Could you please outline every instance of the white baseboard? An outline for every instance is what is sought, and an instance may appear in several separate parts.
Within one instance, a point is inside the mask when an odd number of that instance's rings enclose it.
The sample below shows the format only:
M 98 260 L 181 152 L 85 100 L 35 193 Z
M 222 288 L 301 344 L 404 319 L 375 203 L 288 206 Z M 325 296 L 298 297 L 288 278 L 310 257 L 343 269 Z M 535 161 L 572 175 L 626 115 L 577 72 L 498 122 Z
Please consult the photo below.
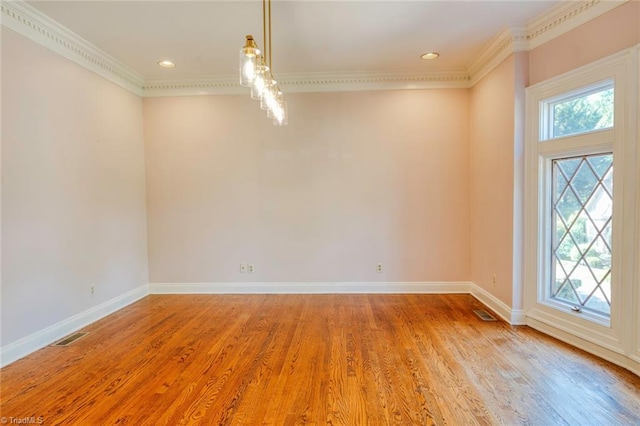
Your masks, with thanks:
M 503 320 L 513 325 L 522 325 L 526 323 L 525 312 L 521 310 L 514 310 L 491 294 L 474 283 L 464 282 L 300 282 L 206 283 L 153 283 L 149 285 L 151 294 L 320 294 L 343 293 L 400 294 L 470 294 L 498 314 Z
M 235 283 L 149 283 L 150 294 L 320 294 L 343 293 L 370 293 L 377 294 L 410 293 L 433 294 L 469 293 L 470 282 L 256 282 L 252 283 L 239 282 Z
M 524 310 L 514 310 L 491 294 L 474 283 L 470 282 L 251 282 L 238 282 L 234 283 L 149 283 L 149 294 L 326 294 L 339 293 L 403 294 L 470 294 L 495 312 L 505 321 L 513 325 L 524 325 L 526 321 Z
M 470 283 L 469 289 L 469 293 L 492 310 L 506 322 L 512 325 L 526 325 L 526 318 L 524 310 L 514 310 L 506 304 L 481 287 L 474 283 Z
M 99 320 L 116 311 L 148 295 L 148 285 L 144 285 L 139 287 L 55 324 L 4 346 L 0 348 L 0 367 L 3 367 L 76 331 L 94 322 Z
M 518 310 L 512 310 L 511 313 L 511 320 L 510 324 L 513 325 L 526 325 L 526 311 L 522 309 Z
M 152 283 L 141 286 L 124 294 L 0 348 L 0 367 L 5 366 L 82 328 L 108 315 L 133 303 L 149 294 L 347 294 L 351 293 L 392 294 L 470 294 L 483 303 L 510 324 L 524 324 L 524 312 L 512 310 L 504 303 L 474 283 L 461 281 L 462 282 L 265 282 L 243 283 Z

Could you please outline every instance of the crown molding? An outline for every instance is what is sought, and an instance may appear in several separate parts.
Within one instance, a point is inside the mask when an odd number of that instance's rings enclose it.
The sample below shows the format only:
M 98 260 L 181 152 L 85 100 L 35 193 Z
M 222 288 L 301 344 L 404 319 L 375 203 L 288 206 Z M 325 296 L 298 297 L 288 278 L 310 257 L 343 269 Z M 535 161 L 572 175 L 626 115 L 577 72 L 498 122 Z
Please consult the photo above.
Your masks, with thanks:
M 526 26 L 508 26 L 490 40 L 463 70 L 451 70 L 444 72 L 423 74 L 398 72 L 394 73 L 291 74 L 278 76 L 280 86 L 290 93 L 374 90 L 407 90 L 441 88 L 468 88 L 473 86 L 513 53 L 532 49 L 632 0 L 584 0 L 565 2 L 548 12 L 528 22 Z M 223 94 L 243 94 L 248 90 L 240 86 L 236 76 L 221 76 L 193 79 L 169 80 L 148 80 L 68 29 L 21 0 L 0 0 L 1 24 L 87 69 L 140 96 L 148 97 Z
M 408 90 L 442 88 L 470 88 L 470 79 L 466 71 L 456 71 L 454 72 L 421 74 L 411 73 L 351 73 L 327 74 L 323 73 L 291 74 L 283 74 L 278 76 L 278 85 L 289 93 L 329 92 L 344 91 L 383 90 Z M 226 94 L 246 94 L 248 89 L 239 85 L 237 76 L 216 77 L 184 80 L 148 80 L 143 87 L 144 97 L 184 96 L 195 95 Z
M 467 68 L 472 86 L 482 79 L 501 63 L 510 55 L 515 52 L 527 50 L 527 36 L 525 27 L 512 26 L 508 26 L 490 40 L 468 65 Z
M 23 1 L 8 1 L 2 0 L 0 4 L 0 11 L 1 25 L 6 27 L 51 50 L 79 65 L 138 95 L 143 96 L 143 90 L 144 77 L 140 75 L 103 51 Z
M 484 47 L 469 63 L 467 67 L 472 87 L 512 53 L 531 50 L 561 35 L 626 3 L 631 0 L 590 0 L 586 1 L 566 1 L 544 14 L 528 22 L 526 26 L 508 26 L 490 40 Z
M 143 86 L 143 97 L 189 96 L 194 95 L 210 95 L 239 94 L 246 93 L 246 88 L 239 85 L 237 76 L 226 76 L 222 77 L 216 77 L 192 79 L 167 79 L 147 80 Z
M 356 90 L 408 90 L 442 88 L 470 88 L 470 79 L 466 70 L 451 70 L 444 72 L 418 73 L 374 73 L 368 72 L 331 74 L 325 73 L 286 75 L 279 79 L 281 86 L 291 92 L 345 91 Z
M 542 15 L 530 21 L 527 25 L 527 29 L 528 49 L 531 50 L 561 35 L 626 3 L 631 0 L 589 0 L 587 1 L 577 1 L 564 2 L 557 7 Z

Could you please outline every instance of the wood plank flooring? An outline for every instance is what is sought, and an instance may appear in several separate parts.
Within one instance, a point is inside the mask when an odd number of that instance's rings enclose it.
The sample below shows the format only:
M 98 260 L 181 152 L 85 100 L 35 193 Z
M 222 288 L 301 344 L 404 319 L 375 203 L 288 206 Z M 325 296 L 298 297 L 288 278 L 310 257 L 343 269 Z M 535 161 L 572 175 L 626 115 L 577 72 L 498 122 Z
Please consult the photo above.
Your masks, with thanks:
M 625 425 L 640 424 L 640 377 L 525 327 L 512 327 L 502 322 L 481 322 L 471 310 L 485 308 L 470 295 L 152 295 L 82 330 L 91 333 L 67 347 L 47 347 L 0 370 L 0 417 L 41 419 L 47 425 L 176 425 L 180 424 L 247 425 L 327 424 L 332 425 L 493 425 Z

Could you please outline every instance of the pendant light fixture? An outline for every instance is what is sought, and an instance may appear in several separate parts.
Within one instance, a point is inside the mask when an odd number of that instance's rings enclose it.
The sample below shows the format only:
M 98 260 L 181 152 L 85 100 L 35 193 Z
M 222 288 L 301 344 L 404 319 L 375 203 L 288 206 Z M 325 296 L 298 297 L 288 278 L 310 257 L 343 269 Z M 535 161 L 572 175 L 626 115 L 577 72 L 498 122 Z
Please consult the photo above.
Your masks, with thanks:
M 271 37 L 271 0 L 263 0 L 263 32 L 264 52 L 261 52 L 252 35 L 247 35 L 244 47 L 240 51 L 239 65 L 240 85 L 251 88 L 251 97 L 260 101 L 260 107 L 267 111 L 267 116 L 273 120 L 273 124 L 280 126 L 287 124 L 287 104 L 271 71 L 272 60 Z

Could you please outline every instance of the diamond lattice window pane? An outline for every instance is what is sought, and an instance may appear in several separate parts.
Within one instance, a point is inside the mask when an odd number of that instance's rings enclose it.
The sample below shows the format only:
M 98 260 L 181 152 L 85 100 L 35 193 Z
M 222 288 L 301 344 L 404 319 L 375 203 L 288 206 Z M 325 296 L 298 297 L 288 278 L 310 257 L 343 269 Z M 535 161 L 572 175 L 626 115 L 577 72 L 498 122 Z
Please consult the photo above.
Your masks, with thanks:
M 569 178 L 572 178 L 582 161 L 582 158 L 568 158 L 563 160 L 561 164 L 557 164 L 559 170 Z
M 555 279 L 554 283 L 555 287 L 553 287 L 552 292 L 555 293 L 559 290 L 560 285 L 567 279 L 567 272 L 562 265 L 562 261 L 556 258 L 554 268 L 555 266 Z
M 613 170 L 610 168 L 603 180 L 604 186 L 607 190 L 610 195 L 614 194 L 613 193 Z
M 606 225 L 611 215 L 613 200 L 609 194 L 602 185 L 599 185 L 586 205 L 585 209 L 589 216 L 593 224 L 599 231 Z
M 571 180 L 570 184 L 574 189 L 579 197 L 581 203 L 586 203 L 592 193 L 594 188 L 598 182 L 598 179 L 589 165 L 583 160 L 577 172 Z
M 570 258 L 569 253 L 571 249 L 570 241 L 566 241 L 568 238 L 568 230 L 562 221 L 557 221 L 555 225 L 556 225 L 556 230 L 552 245 L 553 247 L 553 254 L 557 257 L 558 261 L 561 260 L 566 260 Z
M 604 287 L 610 288 L 610 282 L 607 286 L 603 283 L 600 287 L 598 287 L 590 298 L 586 302 L 584 306 L 589 309 L 603 313 L 610 314 L 610 303 L 605 291 Z
M 609 254 L 609 260 L 610 258 L 611 248 L 611 244 L 610 246 L 612 231 L 611 220 L 611 218 L 605 226 L 604 229 L 601 234 L 602 234 L 604 241 L 608 244 Z
M 563 222 L 568 226 L 571 224 L 573 218 L 575 218 L 576 213 L 580 211 L 581 204 L 578 198 L 572 189 L 568 188 L 561 197 L 555 207 L 556 212 L 561 216 Z
M 581 286 L 581 282 L 578 280 L 572 280 L 568 279 L 563 282 L 556 282 L 555 290 L 556 290 L 553 294 L 554 297 L 576 305 L 582 304 L 577 295 L 577 291 Z
M 558 202 L 560 197 L 564 196 L 564 192 L 567 188 L 568 182 L 567 178 L 565 178 L 563 174 L 559 173 L 558 172 L 555 176 L 554 182 L 555 186 L 555 194 L 557 194 L 557 198 L 554 198 L 554 203 Z
M 553 299 L 607 315 L 610 313 L 611 293 L 611 232 L 612 210 L 612 154 L 599 154 L 595 155 L 553 160 L 553 179 L 552 244 L 553 262 L 550 292 Z
M 584 255 L 591 241 L 590 241 L 586 231 L 587 225 L 589 219 L 585 211 L 581 209 L 577 217 L 570 226 L 569 232 L 579 252 L 580 256 Z
M 612 164 L 612 156 L 599 156 L 597 157 L 587 158 L 589 165 L 593 168 L 597 175 L 600 180 L 611 168 Z

